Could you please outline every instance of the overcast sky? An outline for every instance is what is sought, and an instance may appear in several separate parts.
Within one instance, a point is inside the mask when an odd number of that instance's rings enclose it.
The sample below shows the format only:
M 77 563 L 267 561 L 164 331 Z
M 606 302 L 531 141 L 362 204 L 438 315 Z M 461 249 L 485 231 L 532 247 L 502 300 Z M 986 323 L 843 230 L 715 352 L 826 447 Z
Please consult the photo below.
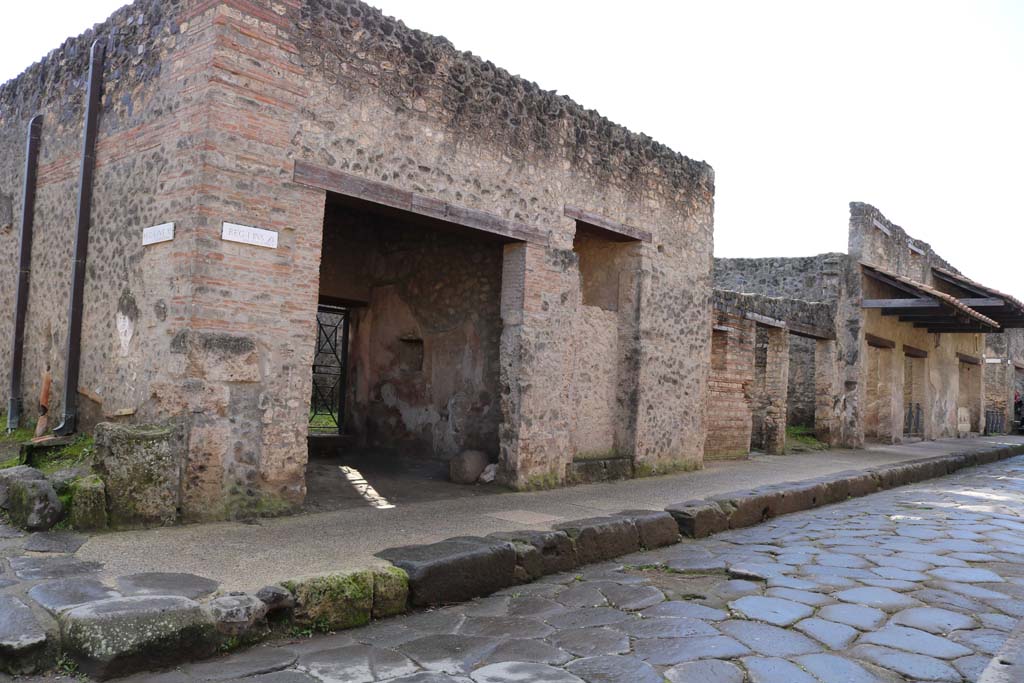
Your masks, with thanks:
M 792 256 L 845 250 L 849 200 L 870 202 L 912 235 L 927 242 L 969 276 L 1024 298 L 1020 266 L 1024 253 L 1024 2 L 1017 0 L 884 0 L 818 1 L 710 0 L 605 2 L 601 0 L 374 0 L 370 2 L 418 29 L 446 36 L 457 46 L 575 100 L 636 131 L 642 131 L 682 153 L 711 163 L 716 171 L 716 256 Z M 122 3 L 117 0 L 7 0 L 0 25 L 0 82 L 9 79 L 68 37 L 105 18 Z

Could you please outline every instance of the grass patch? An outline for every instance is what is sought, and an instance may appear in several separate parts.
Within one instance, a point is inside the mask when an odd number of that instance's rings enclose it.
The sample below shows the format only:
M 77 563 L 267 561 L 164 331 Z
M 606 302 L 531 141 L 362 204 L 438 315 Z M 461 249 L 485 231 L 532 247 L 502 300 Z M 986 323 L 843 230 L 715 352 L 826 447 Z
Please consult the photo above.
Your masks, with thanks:
M 818 440 L 815 435 L 813 428 L 798 426 L 790 426 L 786 428 L 786 453 L 793 453 L 828 450 L 828 445 Z
M 88 462 L 91 458 L 94 451 L 94 440 L 92 436 L 87 434 L 79 434 L 74 442 L 54 451 L 37 457 L 34 466 L 45 474 L 51 474 L 59 470 L 73 467 Z
M 0 444 L 19 444 L 23 442 L 31 440 L 34 436 L 35 424 L 28 426 L 20 427 L 8 433 L 6 428 L 7 422 L 7 417 L 6 413 L 0 413 Z

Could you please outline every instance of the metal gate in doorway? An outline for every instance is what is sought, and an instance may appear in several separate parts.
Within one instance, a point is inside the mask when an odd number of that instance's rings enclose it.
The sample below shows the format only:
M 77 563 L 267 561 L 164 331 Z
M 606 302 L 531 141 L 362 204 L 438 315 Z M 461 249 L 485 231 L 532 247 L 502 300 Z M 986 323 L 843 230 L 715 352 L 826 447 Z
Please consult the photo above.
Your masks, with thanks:
M 310 407 L 309 430 L 311 434 L 340 434 L 344 423 L 344 411 L 348 347 L 349 312 L 347 308 L 321 304 L 317 312 L 317 339 L 312 371 L 312 393 Z

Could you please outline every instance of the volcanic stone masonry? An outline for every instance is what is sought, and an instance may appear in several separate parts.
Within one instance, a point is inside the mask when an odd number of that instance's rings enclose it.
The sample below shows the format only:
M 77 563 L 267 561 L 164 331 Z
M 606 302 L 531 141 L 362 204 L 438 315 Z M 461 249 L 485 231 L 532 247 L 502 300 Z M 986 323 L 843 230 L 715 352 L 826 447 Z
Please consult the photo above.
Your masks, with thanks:
M 575 458 L 628 458 L 638 474 L 698 467 L 703 456 L 708 375 L 714 178 L 711 166 L 688 158 L 434 37 L 412 29 L 355 0 L 138 0 L 79 37 L 71 39 L 0 89 L 0 308 L 5 331 L 11 327 L 27 123 L 43 114 L 22 394 L 30 423 L 45 369 L 53 372 L 53 397 L 61 397 L 85 83 L 90 45 L 99 40 L 106 48 L 88 252 L 79 394 L 80 429 L 108 420 L 170 429 L 180 452 L 180 516 L 191 521 L 289 510 L 303 501 L 318 305 L 345 307 L 351 325 L 344 427 L 356 444 L 447 458 L 465 448 L 483 450 L 500 465 L 500 479 L 517 489 L 558 485 Z M 10 378 L 10 344 L 0 345 L 0 383 Z M 366 279 L 347 277 L 354 259 Z

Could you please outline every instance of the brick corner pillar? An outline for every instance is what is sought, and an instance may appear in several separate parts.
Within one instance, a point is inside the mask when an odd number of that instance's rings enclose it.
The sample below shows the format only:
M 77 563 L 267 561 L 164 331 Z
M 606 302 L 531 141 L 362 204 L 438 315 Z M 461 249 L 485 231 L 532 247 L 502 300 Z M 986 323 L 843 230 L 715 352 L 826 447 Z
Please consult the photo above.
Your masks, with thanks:
M 572 410 L 570 391 L 572 351 L 572 324 L 579 298 L 578 272 L 573 254 L 533 243 L 512 243 L 504 247 L 501 299 L 500 375 L 502 420 L 499 430 L 500 450 L 500 480 L 516 489 L 550 488 L 563 483 L 572 455 L 570 439 Z
M 840 414 L 839 410 L 842 400 L 838 367 L 836 344 L 834 340 L 818 339 L 815 346 L 815 435 L 818 440 L 830 446 L 836 446 L 841 444 Z
M 767 328 L 767 338 L 768 342 L 765 371 L 765 382 L 766 404 L 764 420 L 764 449 L 768 454 L 785 454 L 789 364 L 789 335 L 786 329 L 774 328 Z

